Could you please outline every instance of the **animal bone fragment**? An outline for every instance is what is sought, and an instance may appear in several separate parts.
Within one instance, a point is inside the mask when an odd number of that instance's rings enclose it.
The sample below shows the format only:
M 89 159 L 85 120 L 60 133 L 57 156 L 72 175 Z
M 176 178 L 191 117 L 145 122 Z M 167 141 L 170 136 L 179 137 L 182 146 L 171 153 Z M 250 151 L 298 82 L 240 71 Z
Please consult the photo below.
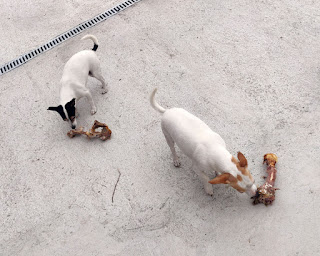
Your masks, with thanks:
M 84 134 L 85 135 L 90 139 L 94 137 L 97 137 L 104 141 L 110 138 L 111 136 L 112 131 L 109 129 L 107 125 L 96 120 L 95 120 L 93 125 L 91 129 L 88 131 L 84 131 L 84 129 L 85 128 L 81 127 L 77 129 L 71 130 L 66 134 L 71 138 L 72 138 L 76 136 L 76 135 L 80 135 Z M 99 128 L 102 128 L 101 131 L 97 131 L 95 130 Z
M 277 169 L 276 171 L 275 165 L 277 161 L 278 160 L 276 155 L 271 153 L 269 153 L 264 155 L 264 159 L 263 163 L 266 163 L 268 167 L 267 168 L 267 172 L 268 176 L 266 177 L 266 181 L 262 186 L 258 187 L 257 191 L 255 196 L 251 198 L 254 199 L 253 204 L 255 205 L 261 203 L 265 204 L 266 206 L 272 204 L 272 203 L 275 199 L 275 191 L 279 189 L 274 187 L 274 185 L 276 177 Z

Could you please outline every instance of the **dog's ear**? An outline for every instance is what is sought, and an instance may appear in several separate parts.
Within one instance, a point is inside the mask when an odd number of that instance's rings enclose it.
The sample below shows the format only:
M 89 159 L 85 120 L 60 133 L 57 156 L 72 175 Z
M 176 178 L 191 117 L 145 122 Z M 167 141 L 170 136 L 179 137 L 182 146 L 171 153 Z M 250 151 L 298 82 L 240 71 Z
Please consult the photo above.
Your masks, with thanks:
M 231 174 L 228 173 L 224 173 L 220 175 L 209 181 L 209 183 L 214 184 L 228 184 L 230 183 L 229 179 L 231 175 Z
M 56 107 L 50 107 L 46 110 L 57 111 L 58 108 Z
M 74 108 L 75 106 L 75 98 L 72 99 L 72 100 L 66 103 L 65 107 L 68 108 L 66 107 L 70 108 Z
M 67 103 L 66 102 L 65 108 L 67 112 L 70 119 L 75 116 L 75 98 L 72 99 L 72 100 Z
M 58 107 L 50 107 L 46 110 L 55 111 L 57 111 L 60 115 L 64 121 L 67 121 L 67 118 L 63 110 L 63 108 L 60 104 Z
M 237 156 L 239 160 L 240 167 L 247 167 L 248 165 L 247 160 L 244 155 L 240 152 L 239 151 Z

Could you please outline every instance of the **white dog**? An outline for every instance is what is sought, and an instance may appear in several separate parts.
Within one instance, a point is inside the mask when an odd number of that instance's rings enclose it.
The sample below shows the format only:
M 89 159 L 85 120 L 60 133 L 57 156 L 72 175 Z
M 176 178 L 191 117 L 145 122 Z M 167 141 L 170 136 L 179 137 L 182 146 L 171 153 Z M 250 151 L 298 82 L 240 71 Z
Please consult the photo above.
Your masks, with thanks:
M 71 57 L 65 65 L 62 76 L 61 80 L 60 99 L 60 105 L 56 107 L 49 107 L 48 110 L 57 111 L 60 115 L 64 121 L 70 121 L 72 129 L 75 129 L 77 124 L 76 119 L 77 114 L 76 108 L 77 102 L 80 98 L 85 97 L 88 99 L 91 106 L 91 115 L 95 114 L 97 110 L 90 92 L 86 87 L 87 81 L 89 75 L 94 77 L 102 83 L 102 94 L 107 93 L 107 85 L 104 79 L 101 74 L 100 62 L 95 52 L 98 47 L 98 41 L 96 37 L 92 35 L 86 35 L 80 40 L 90 39 L 94 42 L 94 46 L 92 50 L 84 50 L 77 53 Z
M 174 143 L 176 143 L 183 153 L 189 157 L 192 161 L 194 170 L 203 182 L 205 190 L 209 195 L 213 195 L 213 188 L 211 184 L 228 184 L 241 193 L 245 192 L 250 196 L 255 195 L 257 188 L 251 175 L 247 168 L 248 164 L 246 159 L 242 153 L 238 151 L 238 157 L 239 161 L 232 156 L 227 150 L 224 140 L 218 134 L 214 132 L 201 120 L 185 110 L 181 108 L 177 108 L 165 109 L 158 104 L 155 100 L 155 95 L 157 88 L 151 93 L 150 102 L 153 108 L 163 114 L 161 122 L 162 131 L 171 150 L 174 164 L 177 168 L 181 165 L 175 150 Z M 220 174 L 211 181 L 207 174 L 213 174 Z

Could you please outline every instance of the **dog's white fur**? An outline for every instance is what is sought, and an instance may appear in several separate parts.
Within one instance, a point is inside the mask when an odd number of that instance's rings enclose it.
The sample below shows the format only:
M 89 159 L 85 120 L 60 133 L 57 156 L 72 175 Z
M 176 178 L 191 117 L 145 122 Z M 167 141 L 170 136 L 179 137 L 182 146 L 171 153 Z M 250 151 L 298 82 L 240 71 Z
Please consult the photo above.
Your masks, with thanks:
M 65 114 L 67 114 L 65 108 L 64 109 L 65 104 L 72 100 L 74 97 L 76 100 L 76 106 L 78 100 L 83 97 L 87 98 L 90 104 L 91 108 L 91 114 L 94 115 L 97 110 L 96 105 L 95 105 L 90 91 L 86 86 L 88 78 L 88 75 L 94 77 L 102 83 L 102 94 L 107 93 L 107 85 L 101 73 L 100 62 L 94 50 L 84 50 L 77 53 L 71 57 L 65 65 L 62 76 L 61 80 L 60 99 L 60 103 L 63 107 Z M 98 41 L 96 37 L 92 35 L 86 35 L 80 40 L 91 39 L 95 45 L 98 45 Z M 74 119 L 72 126 L 76 127 L 76 119 Z
M 220 136 L 220 135 L 212 131 L 205 123 L 195 116 L 181 108 L 177 108 L 165 109 L 158 104 L 155 100 L 155 95 L 157 88 L 151 93 L 150 102 L 153 108 L 163 114 L 161 121 L 161 127 L 166 140 L 171 150 L 175 167 L 181 166 L 173 143 L 176 143 L 180 150 L 192 160 L 194 170 L 202 181 L 206 192 L 211 195 L 213 194 L 213 186 L 209 183 L 210 179 L 207 174 L 214 174 L 229 173 L 236 178 L 239 174 L 242 178 L 242 181 L 237 184 L 245 189 L 246 193 L 253 196 L 256 192 L 256 187 L 251 180 L 240 172 L 232 161 L 232 155 L 227 151 L 225 142 Z

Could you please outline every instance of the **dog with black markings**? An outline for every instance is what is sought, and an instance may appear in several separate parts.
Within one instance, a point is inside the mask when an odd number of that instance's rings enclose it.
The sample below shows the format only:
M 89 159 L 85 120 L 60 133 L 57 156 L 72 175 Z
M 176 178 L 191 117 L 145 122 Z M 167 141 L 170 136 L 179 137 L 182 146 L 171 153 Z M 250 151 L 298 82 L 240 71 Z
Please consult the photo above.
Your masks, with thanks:
M 60 105 L 56 107 L 49 107 L 48 110 L 57 111 L 65 122 L 70 120 L 71 128 L 75 130 L 77 123 L 76 118 L 78 115 L 76 108 L 78 100 L 83 97 L 87 98 L 91 107 L 91 114 L 93 115 L 97 112 L 96 104 L 95 106 L 90 90 L 86 87 L 88 76 L 94 77 L 102 83 L 102 94 L 104 94 L 108 91 L 106 82 L 101 74 L 100 62 L 95 52 L 98 47 L 98 41 L 96 37 L 92 35 L 86 35 L 80 40 L 91 39 L 94 44 L 93 50 L 84 50 L 77 53 L 71 57 L 65 65 L 61 79 L 60 98 Z

